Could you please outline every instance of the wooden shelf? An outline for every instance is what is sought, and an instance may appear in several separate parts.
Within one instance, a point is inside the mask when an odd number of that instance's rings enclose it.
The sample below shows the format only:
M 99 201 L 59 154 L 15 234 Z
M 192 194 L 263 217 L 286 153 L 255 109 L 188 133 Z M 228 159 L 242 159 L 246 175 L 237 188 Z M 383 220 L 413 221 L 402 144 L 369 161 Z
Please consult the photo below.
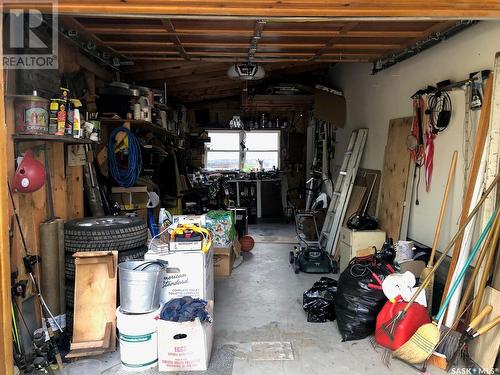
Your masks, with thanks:
M 100 118 L 101 125 L 122 126 L 126 122 L 130 123 L 131 127 L 133 127 L 158 133 L 159 134 L 171 137 L 178 137 L 177 135 L 163 128 L 148 121 L 143 120 L 121 119 L 114 119 Z
M 246 112 L 250 112 L 254 111 L 258 112 L 279 111 L 294 111 L 298 109 L 303 111 L 310 110 L 314 100 L 314 95 L 255 95 L 248 97 L 247 101 L 242 103 L 242 107 Z
M 39 134 L 20 134 L 18 135 L 13 135 L 14 142 L 31 142 L 35 141 L 54 142 L 60 142 L 68 144 L 90 144 L 99 143 L 86 139 L 79 139 L 66 136 L 61 136 L 46 134 L 47 135 Z

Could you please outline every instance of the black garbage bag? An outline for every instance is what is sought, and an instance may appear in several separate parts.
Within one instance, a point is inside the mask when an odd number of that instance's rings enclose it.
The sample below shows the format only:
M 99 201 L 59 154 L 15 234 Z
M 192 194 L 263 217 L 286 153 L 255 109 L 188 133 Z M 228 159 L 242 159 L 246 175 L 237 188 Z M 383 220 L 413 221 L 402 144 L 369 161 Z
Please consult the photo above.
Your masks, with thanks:
M 375 331 L 376 318 L 379 312 L 382 308 L 387 300 L 382 290 L 369 288 L 368 284 L 374 284 L 378 285 L 378 283 L 372 275 L 373 271 L 382 281 L 390 272 L 385 263 L 377 260 L 360 258 L 353 258 L 346 269 L 341 274 L 339 280 L 335 303 L 335 311 L 338 327 L 342 337 L 343 341 L 359 340 L 367 337 Z
M 322 277 L 319 281 L 315 282 L 310 289 L 303 293 L 303 307 L 307 314 L 307 322 L 322 323 L 335 320 L 335 297 L 337 290 L 337 281 L 327 277 Z

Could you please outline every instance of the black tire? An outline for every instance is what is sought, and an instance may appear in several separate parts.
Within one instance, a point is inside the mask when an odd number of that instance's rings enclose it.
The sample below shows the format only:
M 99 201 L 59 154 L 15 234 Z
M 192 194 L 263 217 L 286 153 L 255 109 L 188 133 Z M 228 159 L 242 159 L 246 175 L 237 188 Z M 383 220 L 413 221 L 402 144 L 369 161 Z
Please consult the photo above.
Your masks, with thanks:
M 296 263 L 298 262 L 295 262 L 293 268 L 294 266 L 294 272 L 295 274 L 299 274 L 300 270 L 300 268 L 298 264 Z
M 65 295 L 66 309 L 69 310 L 73 310 L 74 304 L 74 280 L 66 280 L 65 290 L 66 294 Z
M 125 251 L 118 253 L 118 264 L 128 260 L 133 260 L 144 259 L 144 256 L 148 249 L 146 245 L 138 248 Z M 71 253 L 65 253 L 65 276 L 67 280 L 71 280 L 72 284 L 75 277 L 75 269 L 74 260 Z M 68 289 L 68 284 L 66 287 L 66 292 Z M 66 301 L 68 304 L 68 298 Z
M 64 232 L 65 240 L 65 251 L 71 253 L 79 251 L 101 251 L 111 250 L 124 251 L 137 248 L 146 245 L 148 233 L 147 226 L 142 219 L 137 217 L 115 216 L 107 216 L 98 218 L 88 218 L 72 220 L 66 223 Z
M 292 264 L 294 263 L 295 259 L 295 253 L 292 251 L 290 251 L 289 254 L 289 263 Z
M 338 274 L 340 271 L 339 265 L 337 261 L 332 261 L 331 264 L 332 273 L 334 274 Z

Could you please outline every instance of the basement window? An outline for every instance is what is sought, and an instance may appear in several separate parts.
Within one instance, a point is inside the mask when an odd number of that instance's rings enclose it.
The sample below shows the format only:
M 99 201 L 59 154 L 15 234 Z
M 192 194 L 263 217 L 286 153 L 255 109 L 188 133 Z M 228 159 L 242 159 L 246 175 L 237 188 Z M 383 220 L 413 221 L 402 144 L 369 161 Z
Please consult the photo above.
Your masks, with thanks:
M 217 130 L 211 130 L 207 132 L 211 140 L 206 146 L 206 152 L 205 157 L 207 170 L 236 170 L 241 169 L 248 171 L 255 169 L 260 169 L 259 160 L 262 160 L 264 169 L 279 168 L 280 142 L 280 130 L 273 131 L 269 130 L 263 131 L 239 131 L 229 130 L 225 131 Z M 247 147 L 242 151 L 242 143 Z

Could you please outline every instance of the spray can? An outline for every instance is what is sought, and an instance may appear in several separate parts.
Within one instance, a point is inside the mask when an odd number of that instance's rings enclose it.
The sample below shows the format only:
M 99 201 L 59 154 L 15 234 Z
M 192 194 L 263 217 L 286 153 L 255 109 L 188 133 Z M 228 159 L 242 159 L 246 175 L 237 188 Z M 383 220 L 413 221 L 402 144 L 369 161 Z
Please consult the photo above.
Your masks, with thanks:
M 76 138 L 81 138 L 82 132 L 81 126 L 81 122 L 80 113 L 78 108 L 75 108 L 74 110 L 73 123 L 73 137 Z
M 69 136 L 73 136 L 73 132 L 74 114 L 74 105 L 73 101 L 69 100 L 67 102 L 67 108 L 68 106 L 66 121 L 64 133 L 64 135 Z

